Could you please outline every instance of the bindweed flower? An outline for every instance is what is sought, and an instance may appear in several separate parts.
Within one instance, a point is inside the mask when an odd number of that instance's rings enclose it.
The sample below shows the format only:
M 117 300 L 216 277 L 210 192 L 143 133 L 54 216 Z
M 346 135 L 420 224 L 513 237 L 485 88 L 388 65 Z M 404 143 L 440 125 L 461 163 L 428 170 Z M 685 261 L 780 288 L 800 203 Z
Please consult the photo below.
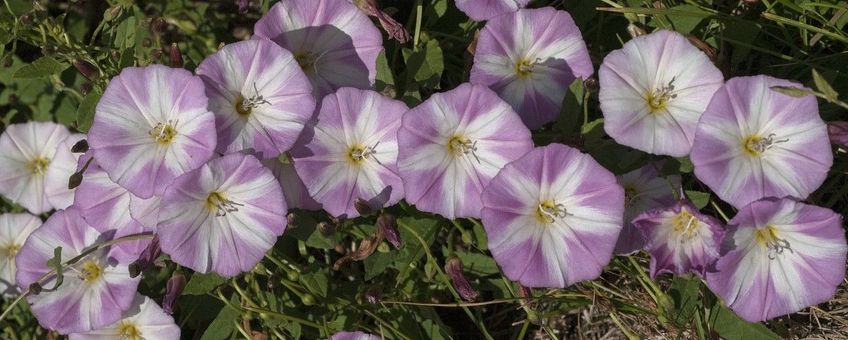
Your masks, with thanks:
M 19 291 L 15 283 L 16 271 L 16 258 L 24 243 L 28 236 L 37 228 L 42 225 L 42 221 L 38 217 L 25 213 L 18 214 L 4 214 L 0 215 L 0 294 L 7 295 L 15 293 Z
M 826 301 L 832 297 L 845 275 L 847 245 L 841 216 L 828 209 L 798 202 L 789 198 L 767 198 L 753 202 L 742 208 L 735 217 L 728 222 L 728 230 L 721 249 L 721 256 L 715 265 L 715 271 L 707 273 L 707 286 L 723 299 L 727 306 L 742 318 L 751 322 L 761 321 L 798 311 L 805 307 Z
M 566 12 L 547 7 L 539 9 L 523 9 L 516 12 L 492 18 L 481 31 L 477 45 L 470 77 L 472 83 L 486 85 L 499 94 L 505 101 L 511 105 L 530 129 L 536 129 L 547 123 L 555 120 L 559 115 L 561 105 L 571 83 L 578 77 L 585 79 L 592 75 L 594 71 L 588 51 L 580 32 L 570 15 Z
M 76 164 L 72 156 L 55 158 L 57 153 L 70 153 L 70 148 L 59 147 L 71 135 L 66 127 L 50 122 L 29 122 L 8 125 L 0 138 L 0 194 L 35 214 L 41 214 L 54 209 L 48 198 L 47 192 L 53 193 L 67 190 L 69 173 L 65 174 L 61 169 L 75 168 Z M 58 167 L 57 171 L 50 171 L 51 167 Z
M 287 206 L 290 209 L 321 210 L 321 205 L 317 202 L 309 195 L 308 190 L 296 172 L 293 161 L 287 152 L 277 158 L 263 160 L 262 163 L 271 170 L 282 188 L 285 198 Z
M 401 246 L 401 240 L 398 233 L 397 228 L 397 220 L 395 216 L 387 213 L 382 213 L 377 220 L 377 226 L 384 238 L 398 250 Z
M 172 315 L 174 311 L 175 306 L 177 299 L 181 294 L 186 284 L 186 279 L 184 275 L 179 272 L 175 272 L 167 282 L 165 295 L 163 299 L 163 311 L 167 314 Z
M 397 173 L 397 157 L 398 149 L 397 132 L 401 124 L 401 117 L 409 109 L 403 102 L 389 99 L 374 91 L 349 88 L 342 88 L 324 98 L 317 113 L 317 123 L 306 132 L 310 136 L 304 138 L 304 145 L 295 147 L 291 153 L 296 171 L 308 189 L 310 194 L 330 215 L 351 218 L 361 215 L 354 206 L 355 198 L 364 198 L 374 209 L 396 204 L 404 195 L 403 184 Z
M 659 177 L 658 170 L 662 168 L 662 163 L 652 163 L 617 177 L 619 184 L 624 188 L 625 198 L 624 225 L 615 247 L 615 254 L 626 255 L 631 254 L 642 249 L 645 244 L 643 234 L 632 225 L 632 220 L 640 214 L 646 211 L 672 205 L 676 201 L 675 193 L 681 186 L 681 178 L 678 174 L 665 177 Z
M 848 147 L 848 122 L 844 121 L 835 121 L 827 123 L 827 127 L 829 138 L 832 144 L 839 145 L 844 147 Z
M 708 269 L 719 256 L 719 249 L 725 233 L 723 225 L 713 217 L 701 214 L 691 202 L 682 200 L 666 208 L 650 210 L 640 215 L 633 220 L 633 224 L 644 236 L 647 241 L 645 248 L 651 254 L 650 269 L 651 278 L 663 273 L 672 273 L 680 275 L 691 272 L 703 277 Z
M 456 7 L 466 14 L 472 19 L 476 21 L 483 21 L 491 19 L 506 13 L 515 12 L 527 5 L 530 0 L 456 0 Z
M 463 273 L 463 266 L 461 260 L 455 257 L 453 257 L 447 260 L 444 268 L 447 275 L 451 280 L 455 289 L 462 299 L 466 301 L 473 301 L 477 298 L 479 294 L 471 285 Z
M 282 192 L 275 178 L 253 155 L 234 153 L 210 161 L 198 169 L 178 177 L 165 193 L 162 199 L 159 216 L 158 232 L 162 251 L 170 255 L 174 262 L 202 273 L 215 272 L 226 277 L 231 277 L 254 267 L 284 231 L 286 208 Z
M 110 179 L 107 173 L 101 169 L 95 160 L 91 159 L 90 153 L 86 153 L 79 161 L 79 169 L 88 162 L 88 166 L 83 173 L 83 180 L 74 193 L 74 207 L 88 224 L 100 232 L 115 231 L 114 237 L 118 237 L 138 233 L 156 231 L 153 227 L 143 225 L 131 216 L 132 204 L 142 205 L 150 203 L 155 198 L 142 199 L 134 195 Z M 151 241 L 145 240 L 125 241 L 116 246 L 115 256 L 119 256 L 129 261 L 135 260 Z
M 330 340 L 380 340 L 381 337 L 359 331 L 353 332 L 340 332 L 333 334 L 330 338 Z
M 140 279 L 130 278 L 127 267 L 128 263 L 113 255 L 113 249 L 105 248 L 93 252 L 68 267 L 63 267 L 63 281 L 54 292 L 45 290 L 56 285 L 56 275 L 49 276 L 39 285 L 46 289 L 39 294 L 26 296 L 32 311 L 42 326 L 63 334 L 88 331 L 104 327 L 119 320 L 123 311 L 130 309 Z M 96 243 L 106 241 L 111 238 L 108 234 L 102 234 L 85 222 L 76 209 L 72 208 L 55 212 L 45 223 L 31 234 L 16 257 L 17 275 L 16 282 L 19 287 L 28 287 L 50 273 L 53 267 L 48 266 L 48 260 L 54 259 L 54 249 L 61 246 L 61 261 L 65 262 L 75 257 Z
M 396 40 L 400 43 L 407 43 L 411 38 L 409 33 L 402 24 L 398 22 L 387 13 L 381 10 L 376 0 L 352 0 L 350 1 L 368 15 L 377 18 L 381 26 L 385 30 L 389 37 Z
M 161 250 L 158 235 L 154 235 L 146 247 L 141 252 L 136 260 L 129 265 L 130 276 L 135 277 L 137 276 L 154 265 L 156 260 L 161 256 Z
M 99 165 L 108 173 L 110 178 L 137 196 L 144 198 L 162 194 L 167 186 L 178 176 L 199 167 L 212 156 L 216 143 L 214 115 L 207 110 L 207 99 L 201 79 L 182 69 L 173 69 L 158 64 L 141 68 L 132 67 L 123 69 L 121 73 L 110 81 L 96 108 L 94 120 L 88 135 L 88 142 Z
M 370 88 L 374 83 L 376 76 L 376 59 L 382 49 L 382 35 L 367 16 L 348 0 L 281 0 L 270 9 L 268 13 L 257 22 L 254 28 L 256 37 L 270 39 L 290 51 L 314 86 L 316 98 L 320 98 L 342 87 Z
M 822 184 L 833 161 L 833 157 L 826 127 L 818 112 L 816 98 L 812 96 L 797 98 L 769 90 L 773 86 L 802 87 L 796 83 L 766 76 L 732 78 L 716 93 L 699 122 L 691 157 L 696 177 L 705 184 L 723 200 L 737 207 L 742 207 L 751 202 L 764 197 L 792 196 L 801 199 L 805 198 Z
M 618 143 L 653 154 L 680 157 L 689 154 L 692 147 L 697 123 L 709 103 L 712 96 L 722 85 L 723 76 L 704 53 L 690 43 L 686 37 L 673 31 L 661 30 L 637 37 L 628 42 L 621 49 L 608 53 L 599 70 L 600 91 L 599 99 L 604 118 L 604 130 Z
M 624 191 L 617 183 L 615 177 L 588 155 L 560 143 L 535 149 L 504 167 L 486 188 L 482 195 L 483 205 L 482 223 L 488 236 L 488 247 L 507 278 L 529 287 L 565 287 L 580 281 L 596 278 L 610 259 L 621 228 L 624 209 Z
M 223 153 L 252 149 L 261 154 L 262 158 L 273 158 L 290 149 L 300 134 L 307 120 L 312 116 L 315 106 L 315 100 L 312 94 L 312 86 L 290 52 L 265 39 L 255 39 L 227 45 L 201 62 L 195 73 L 203 79 L 209 101 L 209 108 L 215 115 L 218 140 L 217 151 Z
M 180 329 L 175 323 L 173 318 L 164 312 L 152 299 L 137 294 L 131 307 L 122 314 L 122 319 L 108 326 L 87 332 L 69 334 L 69 340 L 111 340 L 115 339 L 138 340 L 144 339 L 151 340 L 175 340 L 180 338 Z
M 51 163 L 47 168 L 46 178 L 54 178 L 58 181 L 64 178 L 64 185 L 59 185 L 59 183 L 51 183 L 51 185 L 45 185 L 44 190 L 48 201 L 53 208 L 58 209 L 66 209 L 74 202 L 74 190 L 70 187 L 68 182 L 70 178 L 77 170 L 77 164 L 80 154 L 72 152 L 74 145 L 87 137 L 82 134 L 71 134 L 58 145 Z
M 398 163 L 401 176 L 404 180 L 406 200 L 420 210 L 439 214 L 450 219 L 461 217 L 480 217 L 482 206 L 480 194 L 489 182 L 504 165 L 522 156 L 533 148 L 530 132 L 510 106 L 489 89 L 483 86 L 465 83 L 450 91 L 434 94 L 428 99 L 405 114 L 398 135 L 399 150 Z

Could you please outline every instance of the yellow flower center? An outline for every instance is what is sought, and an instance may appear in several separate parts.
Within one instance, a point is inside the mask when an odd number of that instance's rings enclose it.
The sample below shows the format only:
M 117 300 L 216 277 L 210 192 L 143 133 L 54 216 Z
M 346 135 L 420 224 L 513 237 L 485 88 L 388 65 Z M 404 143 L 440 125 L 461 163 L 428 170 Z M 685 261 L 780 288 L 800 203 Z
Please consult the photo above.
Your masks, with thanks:
M 0 247 L 0 252 L 1 252 L 6 255 L 7 259 L 11 260 L 15 260 L 14 259 L 16 255 L 20 250 L 21 246 L 17 244 L 10 244 L 6 246 L 1 248 Z
M 94 282 L 99 279 L 102 275 L 103 270 L 101 266 L 94 261 L 90 260 L 85 262 L 84 262 L 80 268 L 80 278 L 86 282 L 90 283 Z
M 121 340 L 142 340 L 142 335 L 140 330 L 135 323 L 128 321 L 121 321 L 118 327 L 118 332 Z
M 158 123 L 149 133 L 152 138 L 160 145 L 169 145 L 173 141 L 177 134 L 176 127 L 176 121 L 170 121 L 167 123 Z
M 477 145 L 477 141 L 472 140 L 464 136 L 460 135 L 455 135 L 449 139 L 446 146 L 450 153 L 456 156 L 460 156 L 470 154 L 475 157 L 478 163 L 480 163 L 477 153 L 478 149 Z
M 237 99 L 235 103 L 235 109 L 239 116 L 243 116 L 241 117 L 248 116 L 252 111 L 252 107 L 244 105 L 246 100 L 243 95 L 238 95 Z
M 639 200 L 639 198 L 637 194 L 637 190 L 631 186 L 625 186 L 624 188 L 625 202 L 626 206 L 630 206 L 635 203 Z
M 645 99 L 651 113 L 657 113 L 666 109 L 669 102 L 678 96 L 674 92 L 675 87 L 673 83 L 677 79 L 675 77 L 666 85 L 664 85 L 651 91 L 646 94 Z
M 294 57 L 297 62 L 301 68 L 304 72 L 308 72 L 313 71 L 316 59 L 312 52 L 303 50 L 299 50 L 294 53 Z
M 237 203 L 227 198 L 226 194 L 218 191 L 210 193 L 207 197 L 206 202 L 206 207 L 211 211 L 216 211 L 216 216 L 224 216 L 228 213 L 232 213 L 238 211 L 238 207 L 244 206 L 243 204 Z
M 788 251 L 790 253 L 794 253 L 788 240 L 781 238 L 779 233 L 775 227 L 771 225 L 767 225 L 764 227 L 756 229 L 754 236 L 756 241 L 760 246 L 765 246 L 768 250 L 768 258 L 772 260 L 783 255 Z
M 45 174 L 50 163 L 50 160 L 43 156 L 39 156 L 29 162 L 28 167 L 31 173 L 38 175 L 43 175 Z
M 559 203 L 553 200 L 544 200 L 537 206 L 536 211 L 536 216 L 540 223 L 547 224 L 554 223 L 558 219 L 564 218 L 569 215 L 564 205 Z
M 700 227 L 700 222 L 697 218 L 687 211 L 683 210 L 672 218 L 672 224 L 676 233 L 680 235 L 685 239 L 690 239 L 696 235 Z
M 349 162 L 355 165 L 359 165 L 363 163 L 367 159 L 371 158 L 377 161 L 375 154 L 377 153 L 376 149 L 379 144 L 379 140 L 378 142 L 371 146 L 365 146 L 361 144 L 355 144 L 348 148 L 347 157 Z
M 776 134 L 772 133 L 765 137 L 755 134 L 750 135 L 742 139 L 742 148 L 747 155 L 751 157 L 759 157 L 767 150 L 772 148 L 776 144 L 785 142 L 789 139 L 776 139 Z
M 521 78 L 529 77 L 533 72 L 534 67 L 536 63 L 528 59 L 522 59 L 516 64 L 515 69 L 517 75 Z

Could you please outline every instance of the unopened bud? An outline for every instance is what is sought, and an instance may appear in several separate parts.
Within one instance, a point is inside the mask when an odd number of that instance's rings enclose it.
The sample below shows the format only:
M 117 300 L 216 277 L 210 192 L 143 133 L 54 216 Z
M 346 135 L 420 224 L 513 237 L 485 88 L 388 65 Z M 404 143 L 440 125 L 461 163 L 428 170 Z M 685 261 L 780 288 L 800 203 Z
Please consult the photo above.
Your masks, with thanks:
M 33 283 L 29 285 L 28 289 L 29 295 L 37 295 L 41 293 L 42 291 L 42 285 L 37 282 L 33 282 Z
M 181 52 L 177 44 L 178 43 L 172 43 L 169 50 L 169 55 L 170 63 L 172 67 L 176 67 L 178 68 L 183 66 L 183 60 Z
M 151 21 L 150 28 L 154 33 L 162 33 L 166 31 L 167 29 L 167 23 L 161 18 L 156 18 Z
M 299 221 L 299 220 L 296 214 L 292 213 L 288 213 L 286 217 L 287 219 L 287 228 L 295 228 L 297 225 Z
M 373 287 L 371 288 L 365 292 L 364 296 L 366 301 L 371 304 L 378 304 L 382 298 L 382 294 L 378 287 Z
M 156 48 L 158 49 L 153 49 L 151 52 L 151 58 L 154 60 L 159 60 L 162 56 L 163 52 L 162 49 L 160 49 Z
M 395 247 L 399 249 L 401 245 L 401 241 L 398 234 L 396 218 L 390 214 L 385 213 L 380 215 L 377 221 L 377 226 L 385 239 Z
M 454 287 L 457 291 L 462 299 L 466 301 L 474 301 L 478 296 L 478 292 L 473 289 L 471 285 L 465 277 L 463 273 L 463 268 L 462 263 L 459 258 L 454 257 L 447 260 L 445 267 L 445 271 L 453 283 Z
M 250 1 L 248 0 L 237 0 L 238 10 L 240 14 L 244 14 L 248 12 L 250 4 Z
M 598 80 L 593 77 L 591 77 L 585 80 L 584 81 L 584 85 L 586 89 L 590 92 L 598 92 L 599 88 Z
M 90 82 L 87 81 L 80 85 L 80 92 L 83 96 L 88 94 L 89 93 L 90 93 L 93 88 L 93 84 Z
M 332 235 L 335 231 L 335 227 L 331 224 L 327 222 L 319 222 L 317 226 L 318 231 L 324 236 L 328 236 Z
M 83 180 L 83 171 L 79 171 L 74 173 L 69 177 L 68 185 L 68 189 L 70 190 L 74 189 L 80 185 Z
M 19 21 L 22 25 L 27 26 L 32 24 L 33 20 L 32 21 L 32 16 L 28 14 L 24 14 L 19 17 Z
M 354 207 L 361 216 L 366 216 L 372 214 L 374 211 L 374 209 L 369 202 L 359 197 L 357 197 L 354 201 Z
M 99 73 L 98 69 L 94 65 L 84 60 L 75 59 L 72 63 L 75 68 L 85 77 L 90 80 L 94 79 Z
M 632 38 L 635 38 L 644 35 L 648 34 L 645 30 L 638 26 L 632 23 L 627 26 L 627 30 L 629 34 Z
M 162 302 L 162 308 L 165 313 L 169 314 L 173 314 L 175 305 L 177 299 L 181 294 L 186 284 L 186 278 L 182 273 L 176 272 L 171 277 L 168 281 L 166 285 L 166 290 L 165 295 Z
M 153 266 L 155 261 L 161 254 L 161 248 L 160 248 L 158 235 L 154 235 L 153 239 L 150 242 L 146 248 L 140 254 L 138 259 L 130 265 L 135 268 L 131 271 L 130 276 L 133 278 L 139 275 L 144 271 Z
M 844 121 L 836 121 L 827 123 L 827 129 L 829 138 L 832 144 L 842 145 L 848 147 L 848 122 Z

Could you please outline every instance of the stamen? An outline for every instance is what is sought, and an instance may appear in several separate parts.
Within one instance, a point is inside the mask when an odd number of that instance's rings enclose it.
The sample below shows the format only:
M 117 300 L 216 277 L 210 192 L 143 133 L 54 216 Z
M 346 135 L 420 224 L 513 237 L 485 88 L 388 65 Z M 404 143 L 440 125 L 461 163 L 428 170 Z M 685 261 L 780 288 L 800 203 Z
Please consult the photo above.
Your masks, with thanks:
M 160 122 L 155 125 L 149 132 L 149 134 L 158 144 L 163 145 L 167 145 L 171 143 L 176 136 L 177 132 L 178 120 L 174 119 L 175 120 L 169 120 L 164 124 Z
M 476 145 L 477 141 L 468 139 L 461 136 L 453 136 L 449 141 L 447 146 L 450 151 L 456 155 L 464 155 L 471 154 L 475 158 L 478 163 L 480 163 L 480 160 L 477 154 L 478 149 Z
M 89 260 L 80 265 L 78 277 L 87 283 L 91 283 L 99 279 L 102 275 L 102 267 L 98 263 L 93 260 Z
M 772 148 L 776 144 L 783 143 L 789 141 L 789 138 L 781 139 L 775 139 L 777 134 L 771 133 L 767 137 L 763 138 L 756 135 L 752 135 L 748 137 L 743 140 L 743 146 L 745 150 L 749 155 L 754 156 L 759 156 L 767 150 Z
M 568 213 L 564 205 L 556 202 L 552 200 L 547 200 L 540 203 L 537 207 L 537 216 L 539 220 L 545 223 L 554 223 L 557 219 L 561 219 L 571 215 L 572 214 Z
M 780 238 L 776 230 L 773 226 L 769 225 L 755 231 L 755 238 L 758 243 L 764 246 L 768 249 L 768 259 L 773 260 L 779 256 L 783 256 L 788 249 L 790 253 L 795 253 L 787 239 Z
M 252 110 L 258 107 L 263 104 L 272 105 L 261 95 L 260 95 L 256 86 L 255 81 L 253 84 L 254 92 L 254 97 L 245 98 L 240 95 L 235 105 L 237 113 L 242 116 L 246 116 L 250 114 Z
M 668 84 L 656 89 L 651 92 L 647 94 L 646 98 L 645 98 L 648 105 L 651 113 L 655 113 L 664 109 L 665 109 L 669 101 L 676 98 L 677 94 L 673 93 L 675 88 L 674 83 L 676 79 L 675 75 Z
M 687 211 L 680 211 L 680 213 L 673 217 L 672 222 L 675 232 L 682 236 L 682 241 L 684 242 L 689 240 L 693 238 L 697 233 L 700 226 L 700 222 L 697 218 Z
M 353 146 L 350 150 L 348 155 L 351 161 L 358 164 L 370 158 L 377 162 L 377 163 L 382 164 L 375 156 L 377 152 L 376 149 L 380 142 L 378 141 L 371 146 L 363 147 L 360 145 Z
M 30 169 L 31 173 L 38 175 L 43 175 L 45 174 L 50 163 L 50 160 L 42 156 L 38 156 L 38 157 L 32 160 L 28 165 L 29 169 Z
M 137 326 L 133 322 L 129 321 L 121 321 L 119 327 L 118 326 L 119 339 L 124 340 L 141 340 L 142 338 L 141 333 Z
M 15 259 L 16 254 L 18 253 L 21 247 L 20 245 L 16 244 L 10 244 L 0 248 L 0 252 L 1 252 L 6 255 L 7 260 L 13 262 Z
M 239 207 L 243 206 L 243 204 L 238 203 L 229 199 L 227 199 L 225 194 L 218 192 L 211 192 L 207 198 L 206 201 L 207 208 L 211 210 L 216 210 L 216 216 L 219 217 L 225 216 L 228 212 L 229 213 L 237 212 Z
M 517 74 L 521 77 L 526 77 L 533 73 L 535 65 L 541 62 L 541 58 L 538 58 L 534 60 L 525 59 L 521 59 L 516 65 L 515 69 Z

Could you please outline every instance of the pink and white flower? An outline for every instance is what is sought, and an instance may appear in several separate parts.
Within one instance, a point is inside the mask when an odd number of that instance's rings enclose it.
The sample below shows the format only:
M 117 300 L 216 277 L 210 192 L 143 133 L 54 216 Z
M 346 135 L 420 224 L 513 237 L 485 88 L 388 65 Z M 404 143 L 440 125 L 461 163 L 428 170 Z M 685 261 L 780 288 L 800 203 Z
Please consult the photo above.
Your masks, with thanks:
M 81 333 L 73 333 L 69 335 L 69 340 L 111 340 L 115 339 L 128 340 L 176 340 L 180 338 L 180 329 L 175 323 L 173 317 L 167 314 L 151 298 L 137 295 L 131 307 L 123 313 L 121 320 L 103 328 Z
M 217 151 L 223 153 L 252 149 L 265 158 L 273 158 L 290 149 L 300 134 L 307 120 L 312 116 L 315 106 L 315 100 L 312 94 L 312 86 L 290 52 L 265 39 L 255 39 L 227 45 L 201 62 L 195 73 L 203 79 L 209 99 L 209 108 L 215 115 L 218 139 Z
M 403 102 L 387 98 L 374 91 L 349 88 L 343 88 L 323 98 L 313 128 L 303 134 L 304 144 L 291 150 L 295 169 L 309 191 L 309 195 L 322 205 L 325 210 L 334 216 L 357 217 L 359 213 L 354 206 L 354 200 L 358 198 L 364 199 L 375 209 L 395 204 L 404 196 L 403 183 L 397 173 L 397 157 L 398 151 L 397 132 L 401 124 L 401 118 L 408 108 Z
M 93 123 L 88 135 L 88 141 L 100 167 L 108 173 L 110 178 L 138 197 L 147 198 L 162 194 L 167 186 L 179 175 L 197 168 L 212 157 L 216 143 L 215 116 L 207 110 L 207 101 L 202 80 L 185 70 L 170 68 L 160 65 L 152 65 L 141 68 L 135 67 L 126 68 L 110 81 L 97 106 Z
M 5 295 L 15 293 L 20 291 L 16 285 L 16 258 L 28 236 L 37 228 L 42 225 L 42 221 L 37 217 L 27 213 L 13 214 L 9 213 L 0 215 L 0 294 Z
M 531 151 L 524 156 L 506 165 L 488 185 L 482 195 L 483 204 L 482 221 L 488 237 L 488 247 L 506 277 L 528 287 L 565 287 L 580 281 L 597 278 L 611 258 L 621 228 L 624 209 L 624 192 L 611 172 L 605 169 L 590 156 L 565 145 L 552 144 Z
M 398 133 L 398 166 L 401 177 L 404 181 L 406 200 L 420 210 L 439 214 L 450 219 L 461 217 L 480 217 L 482 206 L 480 196 L 486 186 L 504 165 L 524 155 L 533 148 L 530 132 L 522 123 L 517 113 L 491 90 L 483 86 L 465 83 L 450 91 L 434 94 L 421 104 L 404 114 L 401 127 Z
M 274 244 L 285 228 L 287 210 L 281 188 L 269 170 L 254 156 L 240 153 L 233 153 L 214 159 L 197 169 L 178 177 L 166 191 L 161 201 L 157 231 L 162 251 L 170 255 L 173 261 L 201 273 L 214 272 L 226 277 L 232 277 L 242 272 L 251 270 Z

